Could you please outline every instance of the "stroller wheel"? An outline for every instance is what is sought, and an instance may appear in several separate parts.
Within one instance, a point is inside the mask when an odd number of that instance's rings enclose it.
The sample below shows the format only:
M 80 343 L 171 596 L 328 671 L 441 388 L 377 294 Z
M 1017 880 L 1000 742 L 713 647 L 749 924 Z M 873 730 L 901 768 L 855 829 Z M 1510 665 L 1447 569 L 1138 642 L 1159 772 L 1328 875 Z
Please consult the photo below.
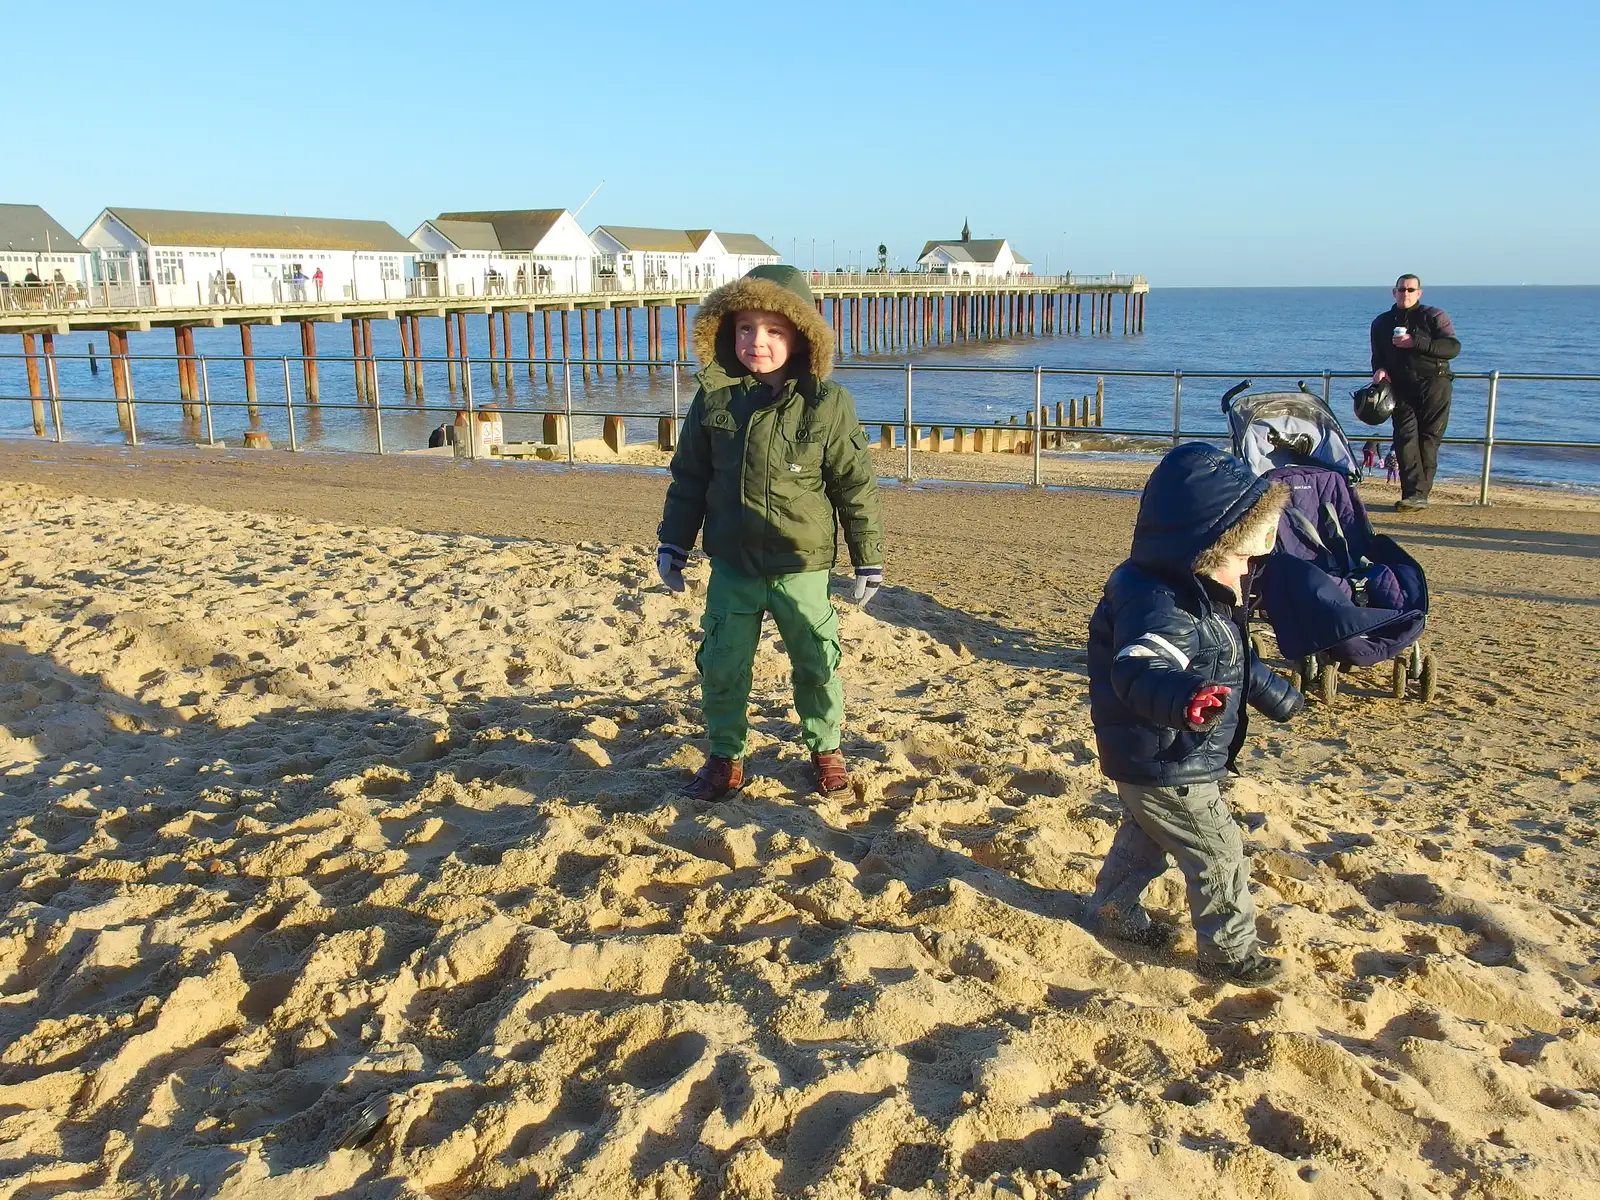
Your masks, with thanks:
M 1401 700 L 1406 698 L 1409 679 L 1408 655 L 1403 655 L 1392 662 L 1392 682 L 1391 693 L 1394 699 Z
M 1410 677 L 1414 680 L 1420 680 L 1424 663 L 1424 655 L 1421 640 L 1414 643 L 1408 655 Z
M 1319 696 L 1323 704 L 1331 708 L 1336 704 L 1338 689 L 1338 666 L 1332 662 L 1323 666 L 1318 680 Z
M 1437 663 L 1435 657 L 1430 654 L 1423 658 L 1420 674 L 1420 697 L 1422 701 L 1427 702 L 1432 701 L 1436 693 L 1437 681 Z

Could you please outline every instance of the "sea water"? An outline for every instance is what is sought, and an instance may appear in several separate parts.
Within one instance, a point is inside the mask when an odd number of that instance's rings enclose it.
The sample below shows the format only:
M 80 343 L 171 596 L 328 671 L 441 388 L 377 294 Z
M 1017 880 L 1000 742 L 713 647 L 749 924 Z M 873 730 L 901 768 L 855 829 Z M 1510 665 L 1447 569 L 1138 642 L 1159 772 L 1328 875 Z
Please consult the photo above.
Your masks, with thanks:
M 847 356 L 837 369 L 867 424 L 900 422 L 905 408 L 905 372 L 881 369 L 911 362 L 914 420 L 949 425 L 1025 420 L 1033 402 L 1035 366 L 1079 372 L 1042 378 L 1045 405 L 1095 392 L 1097 371 L 1152 371 L 1158 378 L 1104 377 L 1106 425 L 1171 435 L 1175 370 L 1186 373 L 1180 390 L 1183 430 L 1226 436 L 1218 401 L 1229 384 L 1254 377 L 1259 388 L 1292 389 L 1298 377 L 1320 394 L 1325 370 L 1348 376 L 1331 382 L 1333 405 L 1353 441 L 1377 437 L 1386 450 L 1389 430 L 1362 427 L 1351 414 L 1348 393 L 1370 369 L 1368 326 L 1390 301 L 1386 288 L 1154 289 L 1149 296 L 1144 334 L 1121 334 L 1122 300 L 1113 299 L 1113 334 L 1028 335 Z M 1424 301 L 1450 313 L 1464 348 L 1453 366 L 1459 374 L 1600 374 L 1600 287 L 1442 287 L 1427 288 Z M 321 406 L 305 407 L 298 326 L 254 327 L 260 411 L 254 420 L 279 446 L 288 444 L 286 394 L 295 405 L 296 433 L 301 448 L 374 450 L 378 419 L 372 408 L 336 408 L 357 403 L 348 323 L 317 325 Z M 1600 383 L 1503 380 L 1498 388 L 1496 438 L 1600 442 Z M 566 405 L 562 365 L 490 369 L 484 315 L 468 316 L 473 404 L 501 407 L 509 440 L 539 440 L 539 414 Z M 405 394 L 399 361 L 379 363 L 379 393 L 386 450 L 416 449 L 465 402 L 465 385 L 448 386 L 442 320 L 423 318 L 422 351 L 438 360 L 425 366 L 423 405 Z M 102 403 L 61 405 L 66 439 L 120 444 L 105 333 L 76 333 L 55 338 L 61 394 Z M 672 405 L 672 372 L 571 367 L 574 412 L 660 413 Z M 236 446 L 253 420 L 242 407 L 244 388 L 237 328 L 195 329 L 195 350 L 206 358 L 214 436 Z M 1496 448 L 1496 479 L 1600 489 L 1600 451 Z M 178 400 L 172 334 L 156 330 L 129 335 L 134 361 L 135 400 Z M 0 349 L 0 437 L 32 437 L 20 338 L 5 337 Z M 140 403 L 136 415 L 142 441 L 190 444 L 204 436 L 203 422 L 185 419 L 180 408 Z M 1485 428 L 1488 381 L 1457 379 L 1448 437 L 1480 438 Z M 1474 478 L 1482 461 L 1479 446 L 1445 446 L 1441 454 L 1441 475 Z M 399 357 L 398 332 L 394 322 L 373 321 L 374 354 Z M 511 316 L 512 354 L 528 358 L 527 318 Z M 686 408 L 695 388 L 690 370 L 679 375 L 679 410 Z M 671 310 L 664 314 L 664 355 L 677 353 Z M 635 314 L 634 356 L 645 355 L 645 322 Z M 569 354 L 580 355 L 579 316 L 570 314 Z M 602 314 L 606 357 L 614 357 L 612 314 Z M 654 436 L 649 420 L 630 421 L 630 439 Z M 947 365 L 1010 369 L 991 373 L 923 370 Z M 551 314 L 555 358 L 561 357 L 559 314 Z M 598 432 L 598 418 L 578 419 L 579 436 Z M 542 314 L 534 316 L 538 353 L 545 355 Z M 92 342 L 100 360 L 97 376 L 83 357 Z M 1287 380 L 1260 380 L 1267 373 L 1289 373 Z M 290 357 L 286 391 L 282 357 Z

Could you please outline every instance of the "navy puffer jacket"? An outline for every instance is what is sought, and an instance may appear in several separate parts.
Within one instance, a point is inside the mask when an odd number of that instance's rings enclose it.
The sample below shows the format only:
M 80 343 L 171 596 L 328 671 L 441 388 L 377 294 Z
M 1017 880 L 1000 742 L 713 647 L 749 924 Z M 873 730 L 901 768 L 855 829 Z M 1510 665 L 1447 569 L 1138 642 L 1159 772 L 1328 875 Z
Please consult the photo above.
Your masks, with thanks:
M 1246 732 L 1245 700 L 1276 721 L 1289 719 L 1304 703 L 1296 688 L 1261 663 L 1250 649 L 1246 607 L 1235 604 L 1223 585 L 1194 573 L 1195 560 L 1217 543 L 1266 493 L 1269 486 L 1238 459 L 1207 444 L 1193 442 L 1171 451 L 1152 473 L 1141 502 L 1130 557 L 1112 573 L 1089 625 L 1089 699 L 1103 773 L 1112 780 L 1146 786 L 1176 786 L 1217 781 L 1233 766 Z M 1231 687 L 1222 716 L 1204 731 L 1189 730 L 1183 713 L 1198 689 L 1208 683 Z

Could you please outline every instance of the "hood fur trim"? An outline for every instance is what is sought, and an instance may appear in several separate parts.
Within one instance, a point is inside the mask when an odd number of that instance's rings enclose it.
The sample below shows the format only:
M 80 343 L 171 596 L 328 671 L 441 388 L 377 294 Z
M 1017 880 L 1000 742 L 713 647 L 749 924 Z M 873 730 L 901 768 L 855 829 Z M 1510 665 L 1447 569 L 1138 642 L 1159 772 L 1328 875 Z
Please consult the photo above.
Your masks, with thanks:
M 734 355 L 731 323 L 724 319 L 739 311 L 754 310 L 779 313 L 794 324 L 807 345 L 809 374 L 820 382 L 830 376 L 833 364 L 834 340 L 831 328 L 811 304 L 793 292 L 771 280 L 747 276 L 711 291 L 699 305 L 693 327 L 692 346 L 697 359 L 704 365 L 719 364 L 730 376 L 739 377 L 749 373 Z
M 1290 499 L 1290 489 L 1286 483 L 1273 482 L 1263 496 L 1236 522 L 1222 533 L 1215 543 L 1197 556 L 1192 568 L 1195 574 L 1209 574 L 1221 565 L 1226 557 L 1233 554 L 1257 557 L 1270 552 L 1281 516 Z

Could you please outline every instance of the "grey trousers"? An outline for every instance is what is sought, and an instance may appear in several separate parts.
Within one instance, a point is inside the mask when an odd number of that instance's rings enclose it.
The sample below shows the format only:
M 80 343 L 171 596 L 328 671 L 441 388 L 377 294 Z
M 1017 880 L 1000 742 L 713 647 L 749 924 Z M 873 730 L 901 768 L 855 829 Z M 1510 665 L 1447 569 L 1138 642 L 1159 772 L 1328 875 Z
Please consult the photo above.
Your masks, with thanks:
M 1142 906 L 1143 893 L 1167 868 L 1170 854 L 1186 878 L 1189 909 L 1198 942 L 1198 956 L 1204 961 L 1239 961 L 1255 949 L 1255 907 L 1249 889 L 1249 869 L 1241 837 L 1216 783 L 1164 788 L 1116 783 L 1126 811 L 1098 876 L 1089 911 L 1106 923 L 1136 930 L 1150 921 Z

